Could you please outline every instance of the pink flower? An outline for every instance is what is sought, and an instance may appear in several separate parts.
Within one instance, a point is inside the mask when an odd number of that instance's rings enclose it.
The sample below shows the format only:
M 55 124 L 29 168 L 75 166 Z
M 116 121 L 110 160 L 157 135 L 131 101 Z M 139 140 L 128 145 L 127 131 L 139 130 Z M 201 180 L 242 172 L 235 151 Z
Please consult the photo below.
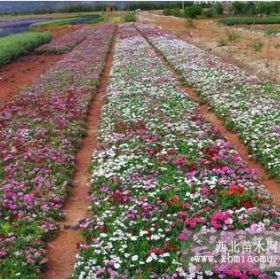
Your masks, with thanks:
M 206 222 L 205 221 L 205 219 L 201 217 L 196 217 L 194 218 L 187 218 L 185 221 L 185 225 L 189 226 L 191 228 L 195 228 L 197 224 L 202 223 Z
M 177 237 L 178 239 L 184 241 L 188 240 L 188 236 L 185 236 L 187 235 L 183 232 L 181 232 Z
M 218 212 L 212 215 L 211 218 L 211 225 L 216 229 L 220 229 L 224 226 L 222 225 L 228 225 L 232 224 L 232 220 L 229 212 L 225 211 L 226 212 Z

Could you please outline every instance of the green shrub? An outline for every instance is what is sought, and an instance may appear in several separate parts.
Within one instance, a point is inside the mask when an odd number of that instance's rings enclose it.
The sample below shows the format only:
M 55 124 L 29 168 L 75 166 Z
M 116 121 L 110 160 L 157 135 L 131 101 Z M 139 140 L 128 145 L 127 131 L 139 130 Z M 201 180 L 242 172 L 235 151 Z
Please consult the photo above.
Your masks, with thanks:
M 228 18 L 220 19 L 219 22 L 228 26 L 242 24 L 276 24 L 280 23 L 280 16 L 272 16 L 270 17 L 253 17 L 235 18 Z
M 210 18 L 214 16 L 215 14 L 213 9 L 211 8 L 209 9 L 205 9 L 203 10 L 201 15 L 205 18 Z
M 215 15 L 222 15 L 224 11 L 224 9 L 221 3 L 218 3 L 213 5 L 213 9 L 215 13 Z
M 173 16 L 180 17 L 182 16 L 182 13 L 180 8 L 175 8 L 174 10 L 173 8 L 172 14 Z
M 49 42 L 51 39 L 51 34 L 48 32 L 27 32 L 25 33 L 7 36 L 0 39 L 0 67 L 33 50 L 40 45 Z
M 186 17 L 195 18 L 200 15 L 202 14 L 202 10 L 203 10 L 201 6 L 197 5 L 191 5 L 193 6 L 186 7 L 184 10 L 184 16 Z
M 173 10 L 170 8 L 166 8 L 163 10 L 163 14 L 166 16 L 170 16 L 173 15 Z
M 136 16 L 133 14 L 128 14 L 130 15 L 125 15 L 124 18 L 124 22 L 136 22 Z
M 234 31 L 232 30 L 227 30 L 227 37 L 228 41 L 233 43 L 238 41 L 240 39 L 240 35 Z
M 252 48 L 253 47 L 255 51 L 261 51 L 261 49 L 262 49 L 264 44 L 263 43 L 263 42 L 258 40 L 256 41 L 252 44 Z

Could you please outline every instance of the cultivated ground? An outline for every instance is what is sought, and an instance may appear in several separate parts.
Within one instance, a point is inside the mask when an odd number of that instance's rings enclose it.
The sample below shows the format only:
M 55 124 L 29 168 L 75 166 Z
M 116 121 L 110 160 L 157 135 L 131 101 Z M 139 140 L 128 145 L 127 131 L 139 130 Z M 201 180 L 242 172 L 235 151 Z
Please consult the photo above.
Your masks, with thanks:
M 270 57 L 270 64 L 267 68 L 267 49 L 266 47 L 268 39 L 263 32 L 253 32 L 250 30 L 246 30 L 243 28 L 229 27 L 217 24 L 217 20 L 213 19 L 197 20 L 193 20 L 194 27 L 191 27 L 187 24 L 185 19 L 171 16 L 165 16 L 161 15 L 156 12 L 144 12 L 139 13 L 138 18 L 140 22 L 151 23 L 180 36 L 180 38 L 185 39 L 189 42 L 194 44 L 210 52 L 238 65 L 256 75 L 280 83 L 280 39 L 279 35 L 273 38 L 271 42 Z M 231 47 L 221 45 L 221 41 L 225 42 L 227 37 L 226 35 L 228 30 L 233 30 L 241 37 L 237 42 L 233 43 Z M 263 42 L 264 46 L 261 51 L 256 51 L 252 45 L 257 41 Z
M 213 232 L 223 233 L 245 231 L 255 235 L 267 230 L 276 234 L 280 228 L 279 213 L 280 198 L 279 167 L 279 99 L 277 88 L 272 85 L 268 89 L 261 80 L 226 62 L 234 62 L 258 76 L 278 81 L 275 67 L 279 65 L 279 49 L 275 47 L 278 38 L 273 39 L 270 67 L 266 68 L 265 51 L 255 52 L 249 45 L 255 40 L 266 40 L 264 35 L 239 28 L 240 40 L 231 48 L 217 46 L 228 28 L 217 25 L 213 20 L 194 21 L 195 28 L 186 26 L 186 20 L 140 11 L 138 23 L 120 24 L 123 14 L 113 13 L 106 24 L 51 27 L 44 27 L 55 39 L 45 47 L 49 51 L 55 49 L 66 51 L 62 54 L 29 54 L 6 66 L 0 71 L 0 144 L 0 194 L 3 202 L 0 207 L 0 213 L 5 219 L 0 220 L 0 278 L 42 277 L 46 278 L 171 278 L 210 277 L 214 278 L 275 277 L 274 269 L 263 272 L 258 265 L 234 269 L 222 266 L 211 267 L 212 271 L 199 271 L 183 253 L 188 243 L 197 250 L 193 233 L 198 233 L 197 239 L 205 232 L 215 238 Z M 210 53 L 219 54 L 224 60 L 211 56 Z M 192 44 L 199 46 L 209 52 L 196 48 Z

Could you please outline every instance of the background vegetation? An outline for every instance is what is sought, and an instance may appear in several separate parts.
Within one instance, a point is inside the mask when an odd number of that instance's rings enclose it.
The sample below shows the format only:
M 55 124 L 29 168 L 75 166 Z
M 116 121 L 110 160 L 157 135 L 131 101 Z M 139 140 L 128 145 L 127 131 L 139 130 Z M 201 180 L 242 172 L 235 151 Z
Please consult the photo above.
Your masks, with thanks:
M 33 50 L 40 45 L 49 42 L 51 39 L 51 34 L 48 32 L 27 32 L 20 34 L 7 36 L 0 39 L 0 67 L 21 56 Z

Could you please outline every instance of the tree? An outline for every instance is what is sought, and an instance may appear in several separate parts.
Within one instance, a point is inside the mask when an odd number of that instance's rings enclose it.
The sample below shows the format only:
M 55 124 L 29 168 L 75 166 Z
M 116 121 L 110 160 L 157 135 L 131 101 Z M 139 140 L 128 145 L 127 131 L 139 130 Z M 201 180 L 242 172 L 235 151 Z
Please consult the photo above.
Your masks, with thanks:
M 186 7 L 184 10 L 184 16 L 187 17 L 193 18 L 197 17 L 197 16 L 202 14 L 202 7 L 199 5 L 191 5 L 193 6 Z

